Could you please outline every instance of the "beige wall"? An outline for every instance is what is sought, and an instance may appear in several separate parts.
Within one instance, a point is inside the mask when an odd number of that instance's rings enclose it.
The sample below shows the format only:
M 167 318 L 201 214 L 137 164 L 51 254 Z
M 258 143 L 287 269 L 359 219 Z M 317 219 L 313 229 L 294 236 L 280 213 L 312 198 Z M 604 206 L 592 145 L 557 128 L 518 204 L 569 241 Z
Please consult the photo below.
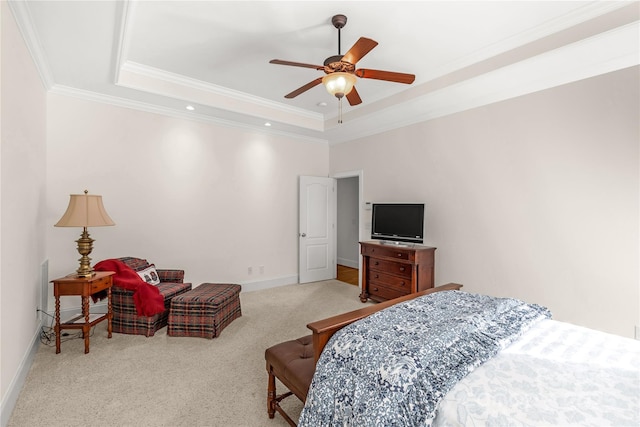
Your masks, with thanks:
M 282 280 L 288 284 L 297 282 L 298 175 L 328 176 L 328 147 L 324 144 L 305 142 L 206 123 L 185 120 L 51 94 L 48 98 L 47 193 L 47 223 L 53 225 L 65 210 L 70 193 L 80 193 L 85 189 L 103 196 L 104 207 L 117 225 L 113 227 L 93 228 L 88 231 L 96 239 L 91 257 L 95 261 L 111 257 L 134 256 L 146 258 L 158 266 L 185 269 L 187 280 L 194 283 L 227 281 L 244 283 L 257 281 Z M 77 267 L 75 244 L 81 230 L 47 227 L 50 275 L 62 275 Z M 265 266 L 261 275 L 259 266 Z
M 27 362 L 39 325 L 36 313 L 41 279 L 41 265 L 46 258 L 44 228 L 46 128 L 46 93 L 7 4 L 4 0 L 1 4 L 1 73 L 0 88 L 1 92 L 0 199 L 0 232 L 1 238 L 0 265 L 0 396 L 2 403 L 2 422 L 7 421 L 9 414 L 4 408 L 13 406 L 11 400 L 16 398 L 18 389 L 9 397 L 9 390 L 19 383 L 20 367 Z
M 631 337 L 635 326 L 640 323 L 640 300 L 638 271 L 639 167 L 639 68 L 628 69 L 344 144 L 331 147 L 331 174 L 363 169 L 364 201 L 413 201 L 426 203 L 426 244 L 436 246 L 436 278 L 438 283 L 456 281 L 464 284 L 466 290 L 496 295 L 513 296 L 548 306 L 557 319 Z M 368 212 L 363 212 L 362 225 L 369 224 Z

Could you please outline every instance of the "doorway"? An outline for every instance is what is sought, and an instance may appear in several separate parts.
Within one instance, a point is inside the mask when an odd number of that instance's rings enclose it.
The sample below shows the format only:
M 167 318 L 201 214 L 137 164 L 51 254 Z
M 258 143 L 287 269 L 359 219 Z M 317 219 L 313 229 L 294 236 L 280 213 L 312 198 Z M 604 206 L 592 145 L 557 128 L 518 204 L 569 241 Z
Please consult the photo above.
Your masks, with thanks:
M 337 203 L 336 222 L 337 235 L 336 242 L 336 276 L 338 280 L 358 286 L 360 281 L 360 255 L 359 242 L 361 238 L 360 216 L 361 206 L 360 200 L 361 194 L 361 171 L 333 176 L 336 180 Z

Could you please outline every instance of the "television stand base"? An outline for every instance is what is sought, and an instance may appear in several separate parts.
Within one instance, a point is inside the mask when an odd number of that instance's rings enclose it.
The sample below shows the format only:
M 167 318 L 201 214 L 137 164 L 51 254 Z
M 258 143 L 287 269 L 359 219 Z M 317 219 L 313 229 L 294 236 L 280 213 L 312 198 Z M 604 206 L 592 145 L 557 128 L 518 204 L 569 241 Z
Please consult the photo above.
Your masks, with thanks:
M 369 299 L 379 302 L 422 291 L 434 287 L 434 255 L 436 248 L 419 245 L 408 242 L 385 241 L 385 243 L 378 241 L 360 242 L 362 259 L 362 290 L 360 296 L 360 301 L 365 302 Z M 407 243 L 412 247 L 406 247 Z

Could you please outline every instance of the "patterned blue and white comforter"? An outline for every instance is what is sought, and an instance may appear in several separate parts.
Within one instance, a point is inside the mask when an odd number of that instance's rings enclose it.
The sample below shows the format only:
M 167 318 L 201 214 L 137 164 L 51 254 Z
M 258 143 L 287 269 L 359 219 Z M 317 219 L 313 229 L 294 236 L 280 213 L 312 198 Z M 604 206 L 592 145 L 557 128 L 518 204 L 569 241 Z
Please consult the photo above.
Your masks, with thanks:
M 546 308 L 507 298 L 498 298 L 457 291 L 444 291 L 398 304 L 345 327 L 333 336 L 322 353 L 298 425 L 302 427 L 341 426 L 429 426 L 434 418 L 437 404 L 457 382 L 519 337 L 536 322 L 552 317 Z

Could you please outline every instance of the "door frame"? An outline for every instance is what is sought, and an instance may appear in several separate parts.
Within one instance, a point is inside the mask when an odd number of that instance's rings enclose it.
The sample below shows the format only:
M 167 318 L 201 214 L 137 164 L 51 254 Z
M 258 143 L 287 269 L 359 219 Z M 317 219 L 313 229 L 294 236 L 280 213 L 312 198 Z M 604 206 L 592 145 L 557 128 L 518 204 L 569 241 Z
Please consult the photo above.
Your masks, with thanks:
M 337 180 L 344 178 L 349 178 L 358 177 L 358 241 L 362 241 L 369 238 L 368 234 L 364 230 L 364 226 L 368 223 L 364 219 L 365 212 L 363 198 L 364 178 L 364 174 L 363 170 L 356 170 L 352 171 L 349 171 L 334 173 L 331 177 Z M 359 255 L 358 260 L 359 271 L 362 271 L 362 257 Z M 359 288 L 362 289 L 362 276 L 360 273 L 358 277 Z M 337 238 L 334 242 L 334 253 L 337 254 Z M 336 211 L 338 208 L 337 203 L 336 205 Z

